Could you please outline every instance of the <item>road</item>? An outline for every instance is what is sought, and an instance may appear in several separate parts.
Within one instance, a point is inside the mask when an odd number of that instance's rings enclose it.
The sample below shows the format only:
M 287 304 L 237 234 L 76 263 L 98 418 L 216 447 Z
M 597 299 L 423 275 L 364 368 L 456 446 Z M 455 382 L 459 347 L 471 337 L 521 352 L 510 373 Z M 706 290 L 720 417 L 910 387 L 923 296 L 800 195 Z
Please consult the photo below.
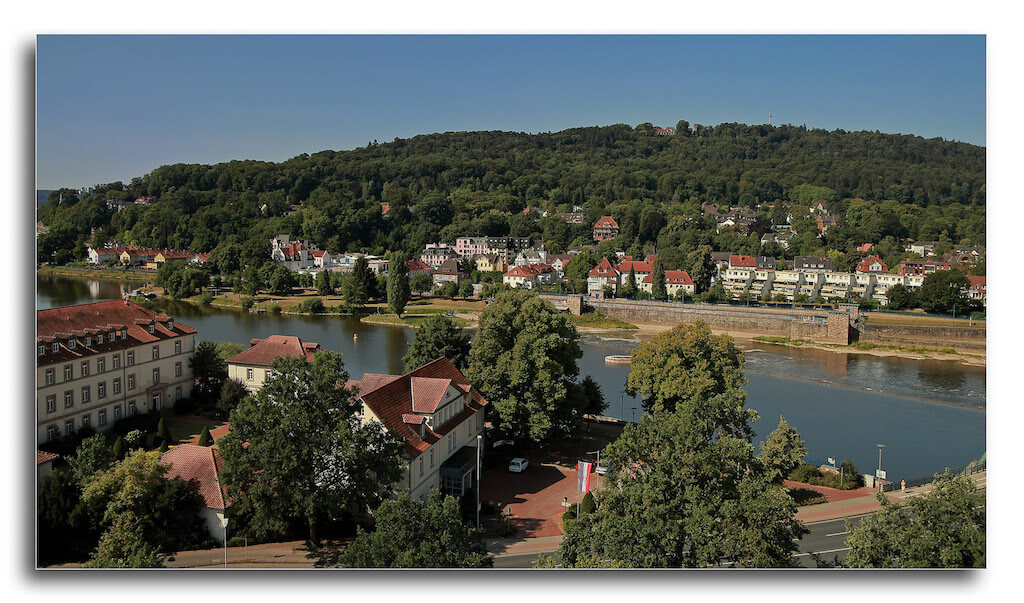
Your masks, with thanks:
M 817 553 L 823 561 L 831 562 L 844 559 L 847 551 L 846 540 L 847 531 L 845 519 L 830 521 L 806 525 L 812 531 L 799 542 L 799 551 L 795 556 L 796 560 L 801 567 L 815 568 L 816 564 L 811 557 L 811 553 Z M 542 552 L 525 554 L 500 556 L 494 558 L 494 568 L 531 568 Z M 860 522 L 861 517 L 850 518 L 851 523 L 857 526 Z

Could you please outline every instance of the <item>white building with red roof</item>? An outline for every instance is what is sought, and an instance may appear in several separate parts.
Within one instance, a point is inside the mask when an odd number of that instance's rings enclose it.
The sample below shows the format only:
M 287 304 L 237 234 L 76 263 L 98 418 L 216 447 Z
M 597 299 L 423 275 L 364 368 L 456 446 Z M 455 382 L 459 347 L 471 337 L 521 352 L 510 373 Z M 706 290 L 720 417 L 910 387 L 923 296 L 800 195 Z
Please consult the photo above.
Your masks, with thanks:
M 967 277 L 971 285 L 969 291 L 970 298 L 979 302 L 984 306 L 987 307 L 987 293 L 986 276 L 974 276 L 968 275 Z
M 695 284 L 688 272 L 681 270 L 665 270 L 665 284 L 669 299 L 676 298 L 679 291 L 682 291 L 692 296 L 695 292 Z M 653 273 L 646 276 L 638 285 L 639 289 L 649 294 L 653 294 Z
M 588 295 L 595 295 L 602 294 L 609 286 L 613 292 L 618 290 L 620 282 L 620 271 L 605 257 L 589 272 L 587 277 Z
M 653 273 L 653 266 L 656 256 L 649 256 L 647 260 L 641 261 L 626 260 L 619 263 L 617 269 L 620 274 L 620 281 L 619 286 L 626 286 L 631 269 L 635 276 L 635 284 L 639 287 L 645 278 Z
M 218 543 L 223 544 L 225 534 L 222 525 L 226 508 L 230 506 L 220 479 L 223 466 L 223 461 L 216 448 L 189 444 L 182 444 L 173 447 L 161 455 L 160 463 L 170 467 L 165 475 L 166 479 L 179 479 L 193 484 L 204 503 L 204 507 L 200 514 L 209 533 Z
M 447 358 L 439 358 L 404 375 L 365 374 L 362 379 L 348 381 L 345 386 L 353 389 L 362 407 L 363 420 L 379 422 L 405 441 L 406 464 L 404 474 L 396 487 L 409 493 L 413 499 L 425 500 L 432 487 L 444 492 L 459 495 L 474 486 L 478 437 L 483 435 L 485 409 L 488 403 Z
M 432 275 L 433 268 L 417 258 L 406 262 L 408 272 L 407 275 L 410 278 L 414 277 L 416 274 L 424 272 Z
M 612 216 L 602 216 L 596 222 L 593 229 L 593 240 L 598 241 L 608 239 L 613 239 L 619 235 L 619 226 Z
M 52 471 L 54 462 L 58 457 L 58 455 L 47 451 L 42 451 L 37 449 L 37 485 L 42 485 L 43 483 Z
M 312 362 L 316 352 L 321 349 L 318 343 L 305 341 L 296 336 L 273 335 L 263 339 L 251 339 L 249 348 L 227 360 L 228 377 L 243 383 L 248 391 L 253 393 L 257 392 L 272 373 L 272 365 L 275 358 L 284 357 L 303 358 Z
M 535 289 L 541 285 L 559 281 L 558 273 L 550 266 L 546 264 L 526 264 L 524 265 L 514 266 L 505 273 L 502 278 L 503 283 L 513 288 L 518 288 Z
M 73 433 L 85 425 L 101 432 L 109 430 L 115 421 L 127 415 L 161 410 L 181 398 L 190 396 L 194 380 L 189 361 L 193 354 L 196 329 L 176 321 L 168 315 L 151 311 L 125 299 L 37 310 L 37 438 L 40 443 Z
M 877 255 L 869 255 L 861 260 L 854 270 L 859 273 L 888 273 L 889 268 L 885 262 Z

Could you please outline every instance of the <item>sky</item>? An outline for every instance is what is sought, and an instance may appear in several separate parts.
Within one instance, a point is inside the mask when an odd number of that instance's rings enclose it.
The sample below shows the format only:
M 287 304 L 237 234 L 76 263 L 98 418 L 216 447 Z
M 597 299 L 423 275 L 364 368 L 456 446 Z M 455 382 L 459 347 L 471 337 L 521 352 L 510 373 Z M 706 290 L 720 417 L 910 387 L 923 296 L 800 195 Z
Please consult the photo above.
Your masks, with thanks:
M 81 187 L 141 176 L 165 163 L 215 163 L 238 159 L 277 161 L 326 149 L 341 150 L 434 132 L 485 130 L 540 132 L 618 123 L 672 126 L 681 119 L 700 124 L 739 123 L 786 123 L 828 129 L 875 130 L 986 145 L 986 57 L 984 36 L 903 35 L 899 36 L 598 36 L 38 36 L 36 40 L 37 188 Z

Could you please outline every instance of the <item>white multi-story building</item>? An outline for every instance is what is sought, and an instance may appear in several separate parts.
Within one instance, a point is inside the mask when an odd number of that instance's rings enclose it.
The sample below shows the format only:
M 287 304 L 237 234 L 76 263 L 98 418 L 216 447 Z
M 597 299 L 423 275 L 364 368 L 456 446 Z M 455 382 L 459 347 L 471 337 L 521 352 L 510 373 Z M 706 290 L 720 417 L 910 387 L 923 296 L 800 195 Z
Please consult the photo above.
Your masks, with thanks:
M 484 412 L 488 403 L 449 360 L 441 357 L 405 375 L 364 374 L 360 381 L 347 381 L 346 386 L 354 390 L 361 404 L 364 422 L 377 421 L 405 441 L 406 460 L 402 478 L 398 482 L 397 488 L 410 494 L 413 499 L 425 501 L 432 487 L 453 495 L 461 495 L 475 485 L 476 458 L 484 430 Z
M 172 317 L 146 309 L 130 301 L 117 300 L 37 310 L 37 438 L 40 443 L 71 434 L 87 425 L 101 432 L 110 429 L 116 420 L 133 414 L 163 410 L 179 398 L 190 397 L 194 380 L 189 361 L 193 354 L 196 329 L 175 321 Z
M 228 378 L 241 382 L 250 393 L 258 392 L 272 372 L 272 364 L 276 357 L 300 357 L 312 362 L 316 352 L 320 350 L 319 343 L 307 342 L 295 336 L 272 335 L 264 339 L 251 339 L 249 348 L 232 357 L 227 360 Z

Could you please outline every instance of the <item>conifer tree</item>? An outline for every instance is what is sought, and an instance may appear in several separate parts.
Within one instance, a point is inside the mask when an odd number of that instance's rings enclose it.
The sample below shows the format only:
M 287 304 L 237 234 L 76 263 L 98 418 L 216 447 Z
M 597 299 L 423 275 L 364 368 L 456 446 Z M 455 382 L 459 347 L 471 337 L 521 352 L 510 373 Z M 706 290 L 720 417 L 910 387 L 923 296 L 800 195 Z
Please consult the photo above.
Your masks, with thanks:
M 204 426 L 202 433 L 201 433 L 198 441 L 198 445 L 203 446 L 209 446 L 213 443 L 209 428 L 208 426 Z
M 660 258 L 657 258 L 654 263 L 652 278 L 652 297 L 657 300 L 664 300 L 668 298 L 668 295 L 665 280 L 665 272 Z

